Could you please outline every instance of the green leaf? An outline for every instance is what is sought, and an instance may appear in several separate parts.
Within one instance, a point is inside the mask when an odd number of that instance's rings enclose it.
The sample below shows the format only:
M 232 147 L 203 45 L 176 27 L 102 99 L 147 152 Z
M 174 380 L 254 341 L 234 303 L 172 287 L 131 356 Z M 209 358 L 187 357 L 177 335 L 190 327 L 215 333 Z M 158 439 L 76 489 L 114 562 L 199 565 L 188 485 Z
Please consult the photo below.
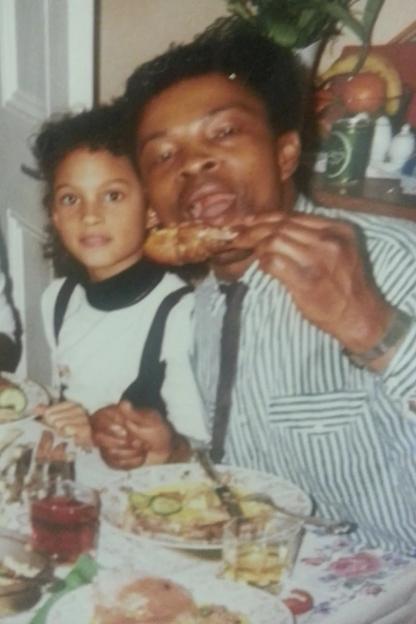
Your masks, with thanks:
M 322 8 L 325 12 L 333 17 L 335 21 L 339 22 L 351 30 L 361 41 L 365 41 L 365 31 L 360 21 L 353 16 L 350 11 L 339 4 L 330 1 L 321 2 Z
M 292 25 L 286 22 L 276 23 L 269 21 L 265 21 L 264 25 L 267 34 L 277 43 L 283 46 L 288 47 L 294 47 L 297 41 L 298 35 L 297 29 Z
M 72 569 L 59 585 L 61 589 L 52 594 L 41 608 L 37 612 L 29 624 L 46 624 L 47 617 L 50 610 L 57 600 L 58 600 L 68 592 L 78 588 L 83 585 L 91 582 L 98 570 L 98 566 L 94 559 L 88 555 L 81 555 Z
M 384 0 L 367 0 L 365 8 L 363 13 L 362 22 L 363 28 L 366 34 L 366 42 L 370 39 L 374 25 L 378 17 L 380 11 L 384 3 Z

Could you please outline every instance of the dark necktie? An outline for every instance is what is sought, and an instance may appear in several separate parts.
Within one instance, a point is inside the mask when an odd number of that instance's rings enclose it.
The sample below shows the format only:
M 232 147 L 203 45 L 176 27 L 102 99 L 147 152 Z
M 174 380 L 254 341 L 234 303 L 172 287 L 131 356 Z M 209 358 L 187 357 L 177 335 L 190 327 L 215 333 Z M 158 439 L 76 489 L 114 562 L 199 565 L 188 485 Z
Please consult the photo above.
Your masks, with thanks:
M 231 403 L 231 396 L 235 377 L 239 344 L 241 310 L 244 297 L 247 291 L 247 285 L 241 282 L 234 282 L 228 285 L 221 285 L 220 289 L 226 295 L 226 310 L 224 315 L 221 336 L 220 367 L 213 427 L 211 450 L 211 456 L 214 462 L 220 463 L 224 454 L 224 445 L 230 413 Z

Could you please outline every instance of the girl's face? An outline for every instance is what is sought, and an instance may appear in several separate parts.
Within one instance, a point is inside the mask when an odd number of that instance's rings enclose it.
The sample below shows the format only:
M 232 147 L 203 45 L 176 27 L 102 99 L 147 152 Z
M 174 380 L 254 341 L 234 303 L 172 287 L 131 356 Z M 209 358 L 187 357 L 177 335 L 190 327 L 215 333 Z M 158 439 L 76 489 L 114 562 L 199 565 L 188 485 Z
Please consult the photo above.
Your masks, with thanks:
M 53 188 L 52 220 L 64 245 L 70 254 L 83 265 L 92 281 L 100 281 L 118 274 L 132 265 L 141 258 L 145 227 L 145 208 L 142 188 L 132 165 L 127 157 L 113 155 L 105 150 L 94 151 L 81 147 L 71 152 L 61 161 L 56 169 Z

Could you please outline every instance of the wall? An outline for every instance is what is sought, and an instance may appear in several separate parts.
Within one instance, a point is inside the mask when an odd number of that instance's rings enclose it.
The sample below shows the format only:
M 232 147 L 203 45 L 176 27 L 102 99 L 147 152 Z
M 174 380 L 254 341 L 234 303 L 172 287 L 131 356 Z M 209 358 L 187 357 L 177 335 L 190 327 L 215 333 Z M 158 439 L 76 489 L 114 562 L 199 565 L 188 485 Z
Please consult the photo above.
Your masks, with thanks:
M 123 91 L 126 78 L 136 66 L 165 50 L 172 41 L 180 42 L 190 40 L 194 34 L 202 30 L 219 16 L 226 14 L 225 0 L 100 0 L 99 51 L 99 100 L 105 101 L 119 94 Z M 416 19 L 416 0 L 385 0 L 374 31 L 373 43 L 386 43 L 409 24 Z M 343 33 L 327 46 L 320 65 L 321 69 L 325 69 L 340 53 L 344 45 L 359 43 L 352 33 Z M 365 0 L 358 0 L 356 7 L 357 12 L 361 12 Z
M 411 23 L 416 20 L 416 0 L 385 0 L 374 29 L 372 41 L 375 44 L 383 44 L 387 43 Z M 323 70 L 330 65 L 333 60 L 338 57 L 345 45 L 351 44 L 355 45 L 359 43 L 358 39 L 349 31 L 344 31 L 335 40 L 329 43 L 321 60 L 320 69 Z M 365 0 L 358 0 L 356 8 L 358 16 L 365 4 Z
M 224 0 L 101 0 L 100 5 L 99 44 L 99 101 L 106 101 L 119 94 L 124 90 L 125 80 L 136 66 L 162 52 L 174 41 L 178 42 L 187 41 L 196 33 L 202 30 L 219 16 L 226 13 Z

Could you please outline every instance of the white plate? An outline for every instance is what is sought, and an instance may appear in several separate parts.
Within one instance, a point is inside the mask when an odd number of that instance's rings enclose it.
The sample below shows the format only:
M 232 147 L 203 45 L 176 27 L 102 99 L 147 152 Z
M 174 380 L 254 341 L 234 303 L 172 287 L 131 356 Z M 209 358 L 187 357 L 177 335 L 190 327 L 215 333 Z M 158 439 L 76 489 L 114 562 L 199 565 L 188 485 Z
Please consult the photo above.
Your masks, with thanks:
M 0 372 L 0 376 L 8 380 L 21 388 L 25 395 L 27 400 L 27 404 L 23 413 L 17 418 L 3 419 L 0 421 L 0 425 L 3 424 L 15 421 L 32 416 L 35 408 L 39 403 L 49 404 L 50 398 L 46 389 L 38 383 L 26 378 L 22 379 L 17 375 L 5 372 Z
M 278 598 L 267 593 L 249 586 L 202 575 L 193 574 L 178 573 L 172 581 L 181 585 L 191 592 L 194 600 L 198 605 L 209 604 L 222 605 L 231 610 L 240 613 L 247 618 L 250 624 L 293 624 L 293 616 L 287 608 Z M 53 605 L 47 617 L 46 624 L 92 624 L 92 620 L 94 608 L 94 593 L 93 586 L 87 585 L 67 594 Z
M 123 519 L 127 508 L 127 499 L 129 490 L 145 492 L 150 489 L 171 483 L 203 481 L 210 483 L 202 468 L 197 463 L 164 465 L 141 468 L 110 484 L 103 489 L 101 497 L 103 519 L 125 534 Z M 228 476 L 227 481 L 230 485 L 249 492 L 263 492 L 269 495 L 278 503 L 289 510 L 309 515 L 313 506 L 307 494 L 294 484 L 271 474 L 243 468 L 219 465 L 218 471 Z M 199 550 L 216 550 L 221 547 L 220 541 L 183 538 L 166 534 L 146 532 L 127 534 L 139 538 L 145 537 L 152 540 L 163 546 Z

